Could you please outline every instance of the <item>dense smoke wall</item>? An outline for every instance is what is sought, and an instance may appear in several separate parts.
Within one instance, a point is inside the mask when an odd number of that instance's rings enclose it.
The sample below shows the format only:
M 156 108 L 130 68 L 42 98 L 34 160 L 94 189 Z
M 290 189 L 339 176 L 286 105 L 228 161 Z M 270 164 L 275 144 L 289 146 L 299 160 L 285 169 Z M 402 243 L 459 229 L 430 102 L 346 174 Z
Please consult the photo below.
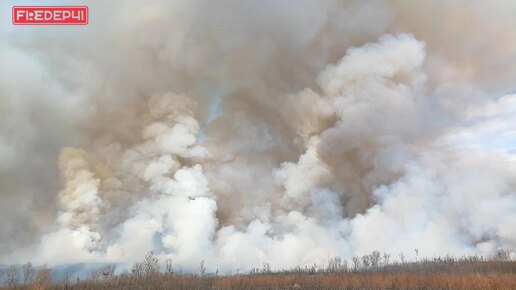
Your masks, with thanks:
M 375 250 L 415 259 L 415 248 L 421 256 L 491 254 L 501 249 L 516 253 L 516 168 L 515 163 L 516 89 L 516 5 L 510 1 L 130 1 L 90 1 L 90 24 L 82 27 L 17 27 L 10 25 L 10 6 L 25 4 L 11 1 L 0 4 L 0 94 L 0 263 L 128 263 L 142 259 L 149 250 L 191 271 L 204 259 L 208 268 L 245 269 L 267 263 L 276 268 L 327 262 L 328 257 L 363 255 Z

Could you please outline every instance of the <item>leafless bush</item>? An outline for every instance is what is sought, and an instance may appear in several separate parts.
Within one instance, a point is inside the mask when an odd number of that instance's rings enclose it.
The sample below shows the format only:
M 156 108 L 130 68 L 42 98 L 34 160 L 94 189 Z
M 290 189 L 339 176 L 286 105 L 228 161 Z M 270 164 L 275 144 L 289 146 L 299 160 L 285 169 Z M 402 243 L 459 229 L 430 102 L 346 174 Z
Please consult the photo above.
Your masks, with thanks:
M 381 255 L 379 251 L 373 251 L 369 256 L 369 260 L 372 267 L 377 268 L 380 264 L 381 259 Z
M 141 262 L 137 262 L 132 266 L 131 270 L 131 274 L 135 277 L 143 277 L 144 275 L 144 264 Z
M 33 276 L 34 274 L 34 269 L 32 263 L 28 262 L 22 266 L 22 274 L 23 284 L 26 285 L 32 283 L 34 278 Z
M 145 276 L 149 276 L 157 274 L 160 272 L 159 267 L 159 263 L 158 259 L 154 256 L 153 252 L 149 252 L 146 256 L 144 262 L 143 261 L 144 271 Z
M 264 274 L 268 274 L 271 273 L 271 268 L 269 263 L 263 263 L 262 273 Z
M 7 271 L 7 280 L 6 282 L 7 286 L 11 287 L 15 287 L 18 283 L 19 269 L 16 265 L 13 265 L 9 267 Z
M 343 259 L 340 257 L 333 257 L 335 258 L 330 258 L 328 262 L 327 271 L 331 273 L 342 272 L 347 271 L 347 260 Z
M 493 259 L 499 261 L 506 261 L 510 260 L 510 252 L 502 249 L 499 249 L 494 256 Z
M 362 264 L 365 269 L 369 268 L 371 264 L 371 257 L 368 255 L 364 255 L 363 257 L 362 255 L 361 261 L 362 259 Z
M 389 265 L 389 262 L 391 258 L 391 255 L 387 253 L 383 253 L 383 257 L 382 255 L 383 260 L 383 264 L 385 265 Z
M 354 271 L 358 271 L 360 267 L 360 258 L 358 256 L 354 256 L 352 257 L 353 267 Z

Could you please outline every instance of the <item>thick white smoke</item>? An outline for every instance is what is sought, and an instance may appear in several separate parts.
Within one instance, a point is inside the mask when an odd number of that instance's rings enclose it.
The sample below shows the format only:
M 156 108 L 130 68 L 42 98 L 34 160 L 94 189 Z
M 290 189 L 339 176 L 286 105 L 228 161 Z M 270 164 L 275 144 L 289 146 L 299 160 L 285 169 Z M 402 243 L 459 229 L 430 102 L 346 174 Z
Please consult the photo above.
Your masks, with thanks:
M 516 19 L 504 2 L 435 1 L 413 5 L 411 1 L 239 2 L 210 3 L 193 1 L 144 3 L 136 0 L 116 4 L 90 3 L 90 25 L 83 27 L 16 27 L 1 32 L 0 47 L 0 188 L 1 208 L 0 262 L 27 262 L 57 264 L 86 262 L 133 263 L 150 251 L 191 271 L 204 259 L 209 269 L 248 269 L 268 262 L 274 269 L 325 263 L 332 255 L 347 258 L 377 250 L 396 256 L 401 253 L 412 259 L 416 248 L 421 256 L 477 254 L 488 255 L 502 248 L 516 254 L 516 170 L 514 152 L 516 117 L 516 83 Z

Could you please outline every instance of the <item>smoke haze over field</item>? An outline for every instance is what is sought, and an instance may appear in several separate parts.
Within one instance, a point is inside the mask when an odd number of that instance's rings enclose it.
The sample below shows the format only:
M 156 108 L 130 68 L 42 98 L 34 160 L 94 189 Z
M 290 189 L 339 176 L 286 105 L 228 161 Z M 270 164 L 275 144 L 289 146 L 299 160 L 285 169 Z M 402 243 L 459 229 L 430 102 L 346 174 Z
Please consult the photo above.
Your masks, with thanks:
M 142 259 L 149 250 L 187 269 L 196 269 L 202 259 L 209 268 L 246 269 L 267 262 L 274 268 L 326 263 L 328 257 L 363 255 L 375 250 L 414 258 L 416 247 L 420 256 L 490 254 L 502 248 L 516 255 L 516 7 L 515 1 L 253 1 L 131 1 L 89 1 L 90 25 L 79 27 L 17 27 L 10 25 L 10 6 L 26 4 L 15 1 L 1 2 L 0 48 L 0 264 L 28 262 L 53 265 L 84 262 L 130 263 Z

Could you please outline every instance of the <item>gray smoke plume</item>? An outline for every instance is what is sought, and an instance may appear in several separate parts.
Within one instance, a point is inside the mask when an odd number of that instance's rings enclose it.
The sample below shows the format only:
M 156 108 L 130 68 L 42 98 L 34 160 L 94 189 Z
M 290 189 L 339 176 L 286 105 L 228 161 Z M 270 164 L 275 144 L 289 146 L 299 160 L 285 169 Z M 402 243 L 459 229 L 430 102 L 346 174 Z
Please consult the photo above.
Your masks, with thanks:
M 506 1 L 212 1 L 130 1 L 89 3 L 90 25 L 67 27 L 23 27 L 10 25 L 10 7 L 18 1 L 2 2 L 0 40 L 0 263 L 132 263 L 150 251 L 192 271 L 204 259 L 208 268 L 245 269 L 268 262 L 274 268 L 326 263 L 329 256 L 353 257 L 377 250 L 414 259 L 415 247 L 421 256 L 491 254 L 503 248 L 516 256 L 516 134 L 516 26 L 515 3 Z

